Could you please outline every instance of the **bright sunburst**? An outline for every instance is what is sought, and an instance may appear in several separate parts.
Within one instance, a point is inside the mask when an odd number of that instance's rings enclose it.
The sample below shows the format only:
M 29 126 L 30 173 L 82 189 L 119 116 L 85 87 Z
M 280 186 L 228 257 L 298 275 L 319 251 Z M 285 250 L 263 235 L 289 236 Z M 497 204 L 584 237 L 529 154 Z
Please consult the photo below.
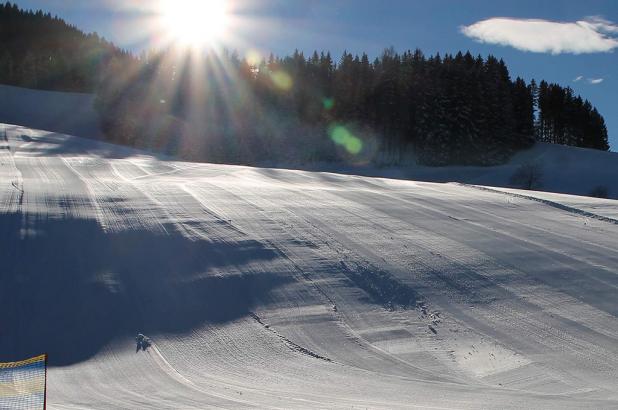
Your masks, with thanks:
M 223 0 L 162 0 L 160 13 L 163 21 L 164 29 L 168 31 L 169 35 L 173 41 L 186 45 L 193 46 L 200 46 L 211 45 L 222 37 L 226 28 L 228 21 L 228 8 L 227 1 Z

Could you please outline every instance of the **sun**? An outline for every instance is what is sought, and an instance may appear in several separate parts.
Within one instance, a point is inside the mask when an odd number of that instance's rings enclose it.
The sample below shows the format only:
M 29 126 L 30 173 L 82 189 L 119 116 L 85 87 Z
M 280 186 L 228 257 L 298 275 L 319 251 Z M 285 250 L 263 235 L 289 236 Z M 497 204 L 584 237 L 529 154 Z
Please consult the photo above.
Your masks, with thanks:
M 226 0 L 162 0 L 160 13 L 161 13 L 163 28 L 168 34 L 172 41 L 189 46 L 204 46 L 211 45 L 219 40 L 224 33 L 228 23 L 228 5 Z

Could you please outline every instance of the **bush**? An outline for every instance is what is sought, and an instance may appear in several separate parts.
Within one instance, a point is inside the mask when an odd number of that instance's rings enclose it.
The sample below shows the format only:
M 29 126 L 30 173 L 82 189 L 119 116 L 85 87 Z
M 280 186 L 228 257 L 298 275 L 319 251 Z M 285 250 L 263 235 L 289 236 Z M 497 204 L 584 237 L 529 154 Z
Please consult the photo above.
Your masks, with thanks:
M 516 187 L 529 190 L 538 189 L 542 186 L 542 179 L 543 173 L 541 165 L 536 162 L 526 162 L 519 167 L 510 178 L 510 183 Z
M 590 191 L 588 196 L 600 198 L 608 198 L 609 196 L 609 191 L 607 187 L 602 185 L 598 185 Z

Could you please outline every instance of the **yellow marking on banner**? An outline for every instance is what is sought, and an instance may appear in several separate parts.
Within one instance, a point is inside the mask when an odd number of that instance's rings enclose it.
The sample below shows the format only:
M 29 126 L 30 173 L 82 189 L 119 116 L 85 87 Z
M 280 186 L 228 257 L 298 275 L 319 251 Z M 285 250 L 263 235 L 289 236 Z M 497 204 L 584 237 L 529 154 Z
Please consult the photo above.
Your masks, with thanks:
M 38 362 L 40 362 L 44 363 L 46 355 L 42 355 L 38 356 L 28 359 L 20 361 L 14 362 L 12 362 L 0 363 L 0 369 L 14 368 L 24 366 Z

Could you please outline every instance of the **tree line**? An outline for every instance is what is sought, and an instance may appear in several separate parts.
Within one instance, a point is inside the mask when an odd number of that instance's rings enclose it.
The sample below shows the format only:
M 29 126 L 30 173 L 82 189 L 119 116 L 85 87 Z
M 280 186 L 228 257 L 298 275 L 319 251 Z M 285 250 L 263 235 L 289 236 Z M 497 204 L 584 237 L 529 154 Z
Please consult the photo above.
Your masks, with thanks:
M 119 49 L 96 34 L 86 34 L 57 17 L 39 10 L 35 11 L 22 10 L 15 4 L 7 2 L 0 5 L 0 82 L 4 84 L 38 89 L 81 92 L 94 92 L 99 82 L 102 71 L 110 58 L 131 58 L 129 53 Z
M 607 130 L 603 117 L 589 101 L 575 95 L 573 90 L 569 87 L 562 87 L 557 84 L 549 84 L 542 80 L 538 87 L 532 82 L 533 95 L 538 109 L 538 117 L 535 124 L 536 140 L 552 143 L 604 150 L 609 150 Z
M 603 118 L 591 103 L 574 94 L 572 89 L 543 81 L 526 83 L 521 77 L 512 80 L 505 62 L 490 55 L 485 58 L 465 53 L 426 56 L 419 50 L 398 53 L 390 47 L 371 62 L 367 54 L 355 55 L 345 52 L 337 61 L 327 52 L 315 52 L 308 56 L 298 51 L 289 56 L 258 59 L 241 58 L 236 52 L 187 53 L 173 48 L 133 56 L 94 34 L 86 34 L 48 14 L 22 11 L 9 3 L 0 7 L 0 82 L 28 87 L 97 93 L 96 105 L 104 134 L 109 141 L 170 154 L 191 160 L 250 164 L 268 161 L 349 161 L 359 163 L 379 160 L 400 164 L 411 152 L 420 163 L 431 165 L 488 165 L 502 163 L 515 152 L 540 141 L 608 150 L 607 131 Z
M 502 163 L 516 151 L 530 146 L 535 140 L 608 150 L 607 133 L 602 117 L 590 103 L 574 96 L 572 89 L 542 81 L 538 87 L 533 79 L 528 85 L 522 78 L 511 79 L 505 63 L 492 56 L 484 58 L 466 53 L 426 56 L 419 50 L 397 53 L 391 47 L 371 62 L 366 54 L 358 56 L 345 52 L 337 62 L 326 52 L 314 52 L 308 57 L 297 51 L 286 57 L 271 57 L 252 63 L 234 53 L 185 56 L 174 49 L 142 57 L 135 68 L 128 88 L 123 80 L 124 68 L 107 76 L 98 101 L 105 132 L 117 142 L 162 151 L 195 160 L 242 163 L 252 163 L 268 160 L 330 161 L 343 159 L 360 162 L 381 157 L 398 164 L 411 151 L 421 163 L 432 165 L 488 165 Z

